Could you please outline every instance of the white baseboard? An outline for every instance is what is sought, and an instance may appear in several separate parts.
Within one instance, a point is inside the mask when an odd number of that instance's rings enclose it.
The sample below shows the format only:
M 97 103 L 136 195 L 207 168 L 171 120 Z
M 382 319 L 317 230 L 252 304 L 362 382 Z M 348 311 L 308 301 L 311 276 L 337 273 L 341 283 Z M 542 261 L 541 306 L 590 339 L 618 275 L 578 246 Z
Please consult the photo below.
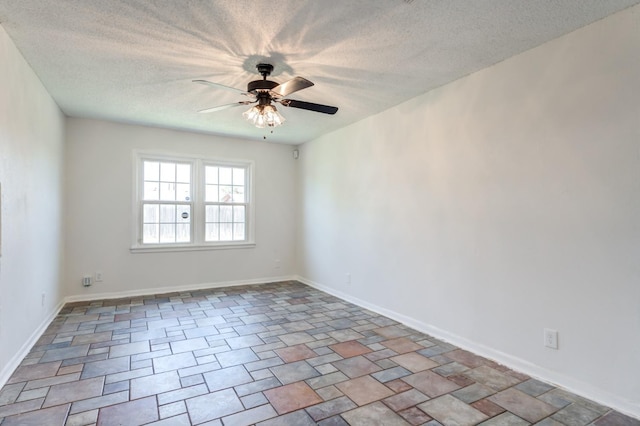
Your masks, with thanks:
M 424 333 L 491 360 L 536 379 L 564 389 L 577 395 L 593 401 L 640 420 L 640 403 L 629 400 L 602 390 L 593 385 L 555 371 L 550 370 L 525 360 L 497 350 L 482 344 L 451 333 L 434 326 L 358 298 L 354 296 L 315 282 L 304 277 L 296 276 L 294 279 L 300 282 L 369 310 L 393 319 L 418 331 Z
M 124 291 L 99 293 L 75 295 L 66 297 L 64 303 L 110 299 L 128 298 L 148 295 L 188 291 L 204 290 L 214 288 L 230 287 L 248 285 L 256 285 L 295 280 L 295 276 L 281 276 L 279 277 L 272 277 L 247 280 L 227 281 L 205 283 L 175 286 L 140 289 L 136 289 Z
M 51 323 L 56 317 L 65 304 L 65 300 L 59 302 L 57 306 L 47 315 L 36 329 L 9 361 L 6 365 L 4 365 L 0 371 L 0 389 L 4 386 L 18 366 L 29 353 L 31 349 L 43 334 Z

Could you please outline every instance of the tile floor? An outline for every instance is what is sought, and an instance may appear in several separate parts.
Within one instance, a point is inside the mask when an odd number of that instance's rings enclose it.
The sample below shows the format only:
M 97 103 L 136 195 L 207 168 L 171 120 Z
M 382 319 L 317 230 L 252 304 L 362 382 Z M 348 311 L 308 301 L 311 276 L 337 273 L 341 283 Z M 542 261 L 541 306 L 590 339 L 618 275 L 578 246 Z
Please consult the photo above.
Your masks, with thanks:
M 580 397 L 538 381 L 297 282 L 258 285 L 79 303 L 66 305 L 0 392 L 0 426 L 113 425 L 345 425 L 546 425 L 640 426 L 640 422 Z

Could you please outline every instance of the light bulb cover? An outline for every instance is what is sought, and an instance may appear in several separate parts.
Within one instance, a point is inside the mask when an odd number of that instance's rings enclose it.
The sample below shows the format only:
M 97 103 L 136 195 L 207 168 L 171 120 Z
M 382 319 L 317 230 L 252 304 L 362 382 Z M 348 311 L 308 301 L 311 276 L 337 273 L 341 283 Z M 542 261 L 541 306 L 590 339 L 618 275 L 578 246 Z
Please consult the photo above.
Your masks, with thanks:
M 276 127 L 282 124 L 286 119 L 279 113 L 274 105 L 268 104 L 266 105 L 256 105 L 243 113 L 243 117 L 259 128 L 272 127 Z

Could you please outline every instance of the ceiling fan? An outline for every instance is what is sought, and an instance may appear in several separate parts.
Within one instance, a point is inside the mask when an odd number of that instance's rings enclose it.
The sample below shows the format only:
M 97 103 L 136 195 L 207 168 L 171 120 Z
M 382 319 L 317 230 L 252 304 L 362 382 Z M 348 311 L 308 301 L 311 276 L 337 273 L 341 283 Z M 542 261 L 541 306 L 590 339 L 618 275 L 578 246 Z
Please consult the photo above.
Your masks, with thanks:
M 234 107 L 245 105 L 258 104 L 243 113 L 244 117 L 259 128 L 270 127 L 275 127 L 282 124 L 285 120 L 272 103 L 278 103 L 284 106 L 334 115 L 337 111 L 337 107 L 284 98 L 295 92 L 313 86 L 312 82 L 302 77 L 296 77 L 286 82 L 280 84 L 266 79 L 274 69 L 272 64 L 260 63 L 256 67 L 263 79 L 249 82 L 246 91 L 204 80 L 192 80 L 194 82 L 232 91 L 246 96 L 250 99 L 205 109 L 198 111 L 200 113 L 207 113 L 219 111 Z

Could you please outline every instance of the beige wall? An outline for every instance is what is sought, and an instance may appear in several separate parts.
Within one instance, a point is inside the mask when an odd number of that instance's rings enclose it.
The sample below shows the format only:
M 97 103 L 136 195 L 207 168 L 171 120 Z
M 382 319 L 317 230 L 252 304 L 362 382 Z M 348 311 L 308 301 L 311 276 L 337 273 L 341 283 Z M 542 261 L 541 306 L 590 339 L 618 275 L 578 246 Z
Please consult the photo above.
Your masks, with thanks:
M 299 273 L 306 281 L 384 312 L 430 333 L 640 417 L 640 153 L 640 7 L 634 7 L 343 129 L 301 146 L 300 158 Z M 543 328 L 559 330 L 560 350 L 543 348 Z

